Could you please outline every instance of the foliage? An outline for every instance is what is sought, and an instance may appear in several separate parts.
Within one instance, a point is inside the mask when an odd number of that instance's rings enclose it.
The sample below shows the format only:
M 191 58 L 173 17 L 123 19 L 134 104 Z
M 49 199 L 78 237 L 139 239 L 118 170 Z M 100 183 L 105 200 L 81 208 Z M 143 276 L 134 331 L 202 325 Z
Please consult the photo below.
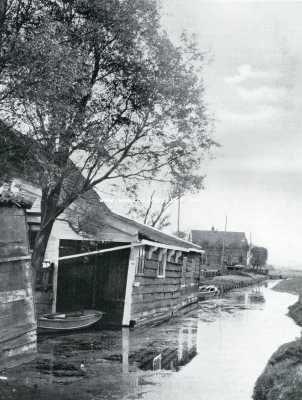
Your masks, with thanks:
M 34 166 L 42 191 L 42 203 L 41 229 L 37 237 L 33 258 L 35 265 L 35 252 L 39 252 L 39 264 L 42 259 L 53 222 L 78 196 L 107 180 L 122 179 L 127 183 L 131 179 L 157 179 L 159 174 L 168 182 L 182 182 L 182 189 L 190 182 L 200 188 L 202 180 L 197 171 L 203 155 L 214 143 L 208 135 L 208 120 L 202 96 L 203 90 L 201 71 L 203 56 L 191 39 L 183 34 L 181 46 L 176 47 L 162 30 L 155 0 L 30 0 L 22 2 L 6 1 L 12 5 L 1 10 L 1 57 L 2 63 L 1 86 L 2 90 L 1 111 L 2 119 L 20 129 L 25 136 L 35 143 L 35 149 L 29 161 Z M 81 179 L 74 171 L 74 162 L 81 173 Z M 18 14 L 18 3 L 27 10 Z
M 32 160 L 34 149 L 34 144 L 21 134 L 13 129 L 10 129 L 0 121 L 0 184 L 13 178 L 14 177 L 18 176 L 29 179 L 34 182 L 38 183 L 38 177 L 35 171 L 35 166 L 30 161 Z
M 251 250 L 251 257 L 250 262 L 252 266 L 257 267 L 262 267 L 266 265 L 267 260 L 268 256 L 268 252 L 266 248 L 257 246 L 253 246 Z

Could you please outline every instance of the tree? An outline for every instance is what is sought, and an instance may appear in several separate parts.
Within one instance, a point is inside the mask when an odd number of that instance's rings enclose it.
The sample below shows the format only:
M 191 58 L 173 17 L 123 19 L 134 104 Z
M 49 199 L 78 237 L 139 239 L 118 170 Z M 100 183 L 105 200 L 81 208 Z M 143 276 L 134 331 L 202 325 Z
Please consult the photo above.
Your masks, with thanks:
M 187 193 L 193 193 L 203 188 L 203 176 L 197 176 L 192 173 L 190 176 L 189 174 L 183 179 L 179 176 L 173 176 L 171 181 L 165 181 L 162 176 L 161 182 L 147 182 L 144 186 L 140 185 L 140 189 L 138 191 L 135 184 L 134 187 L 127 187 L 127 193 L 130 200 L 130 204 L 128 214 L 131 217 L 143 223 L 161 230 L 171 225 L 168 211 L 173 204 Z
M 251 250 L 251 258 L 250 262 L 253 267 L 256 268 L 260 268 L 265 266 L 267 261 L 268 255 L 268 251 L 266 248 L 258 246 L 253 246 Z
M 35 29 L 36 18 L 38 18 L 37 12 L 38 10 L 34 1 L 32 0 L 1 0 L 0 5 L 0 104 L 11 94 L 14 89 L 14 85 L 7 85 L 7 83 L 11 70 L 16 67 L 16 63 L 20 67 L 27 63 L 27 59 L 21 60 L 18 46 L 22 37 L 29 31 Z
M 143 200 L 138 197 L 135 192 L 135 198 L 132 203 L 127 214 L 131 217 L 143 223 L 151 226 L 161 230 L 169 226 L 170 224 L 169 218 L 171 217 L 167 213 L 169 208 L 176 199 L 170 191 L 166 198 L 156 199 L 156 192 L 154 189 L 147 200 Z
M 86 192 L 108 180 L 121 179 L 125 182 L 157 179 L 160 173 L 168 181 L 176 180 L 185 182 L 187 178 L 200 181 L 201 177 L 192 171 L 197 170 L 203 154 L 214 143 L 207 132 L 208 120 L 203 100 L 203 87 L 200 73 L 203 59 L 194 42 L 183 34 L 181 46 L 176 47 L 162 30 L 155 0 L 39 0 L 35 2 L 34 29 L 24 29 L 15 42 L 14 48 L 22 62 L 15 60 L 5 74 L 5 105 L 1 115 L 6 123 L 13 124 L 35 145 L 29 162 L 34 166 L 42 191 L 41 208 L 41 226 L 37 235 L 32 256 L 32 264 L 36 271 L 41 265 L 54 221 L 73 201 Z

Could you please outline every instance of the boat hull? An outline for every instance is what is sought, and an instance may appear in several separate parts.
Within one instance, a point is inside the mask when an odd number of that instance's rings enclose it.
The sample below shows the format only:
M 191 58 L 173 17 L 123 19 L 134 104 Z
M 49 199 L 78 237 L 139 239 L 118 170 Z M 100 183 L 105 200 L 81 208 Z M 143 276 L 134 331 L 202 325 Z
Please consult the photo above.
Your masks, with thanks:
M 218 293 L 213 294 L 205 293 L 198 293 L 198 300 L 205 300 L 212 299 L 218 297 Z
M 55 332 L 62 331 L 69 331 L 88 328 L 100 320 L 104 314 L 103 312 L 99 311 L 85 311 L 80 315 L 76 316 L 72 314 L 56 314 L 44 316 L 38 319 L 38 330 L 41 331 Z M 66 315 L 65 319 L 62 315 Z

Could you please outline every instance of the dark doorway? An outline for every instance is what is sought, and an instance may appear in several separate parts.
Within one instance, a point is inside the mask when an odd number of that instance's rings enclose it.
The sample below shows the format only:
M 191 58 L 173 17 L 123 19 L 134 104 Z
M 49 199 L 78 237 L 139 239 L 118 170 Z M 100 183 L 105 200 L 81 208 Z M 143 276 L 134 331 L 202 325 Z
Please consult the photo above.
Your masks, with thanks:
M 87 309 L 95 309 L 105 311 L 108 316 L 116 321 L 121 322 L 123 313 L 130 249 L 125 249 L 97 255 L 90 255 L 69 260 L 60 261 L 59 265 L 57 299 L 57 312 L 66 312 Z M 86 241 L 78 241 L 62 240 L 60 243 L 60 256 L 82 253 L 125 245 L 125 243 L 101 243 Z

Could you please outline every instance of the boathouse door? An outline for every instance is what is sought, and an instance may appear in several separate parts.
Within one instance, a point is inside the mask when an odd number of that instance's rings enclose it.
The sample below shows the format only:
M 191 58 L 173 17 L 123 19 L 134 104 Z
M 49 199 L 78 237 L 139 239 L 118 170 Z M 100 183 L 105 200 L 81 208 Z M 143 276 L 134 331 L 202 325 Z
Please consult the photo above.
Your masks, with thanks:
M 123 313 L 130 249 L 125 249 L 97 255 L 88 255 L 78 258 L 60 261 L 58 271 L 57 300 L 57 312 L 63 312 L 76 311 L 84 309 L 95 309 L 104 311 L 110 314 L 113 319 L 121 322 Z M 104 244 L 95 242 L 67 240 L 60 240 L 60 256 L 83 253 L 125 245 L 125 243 L 108 243 Z

